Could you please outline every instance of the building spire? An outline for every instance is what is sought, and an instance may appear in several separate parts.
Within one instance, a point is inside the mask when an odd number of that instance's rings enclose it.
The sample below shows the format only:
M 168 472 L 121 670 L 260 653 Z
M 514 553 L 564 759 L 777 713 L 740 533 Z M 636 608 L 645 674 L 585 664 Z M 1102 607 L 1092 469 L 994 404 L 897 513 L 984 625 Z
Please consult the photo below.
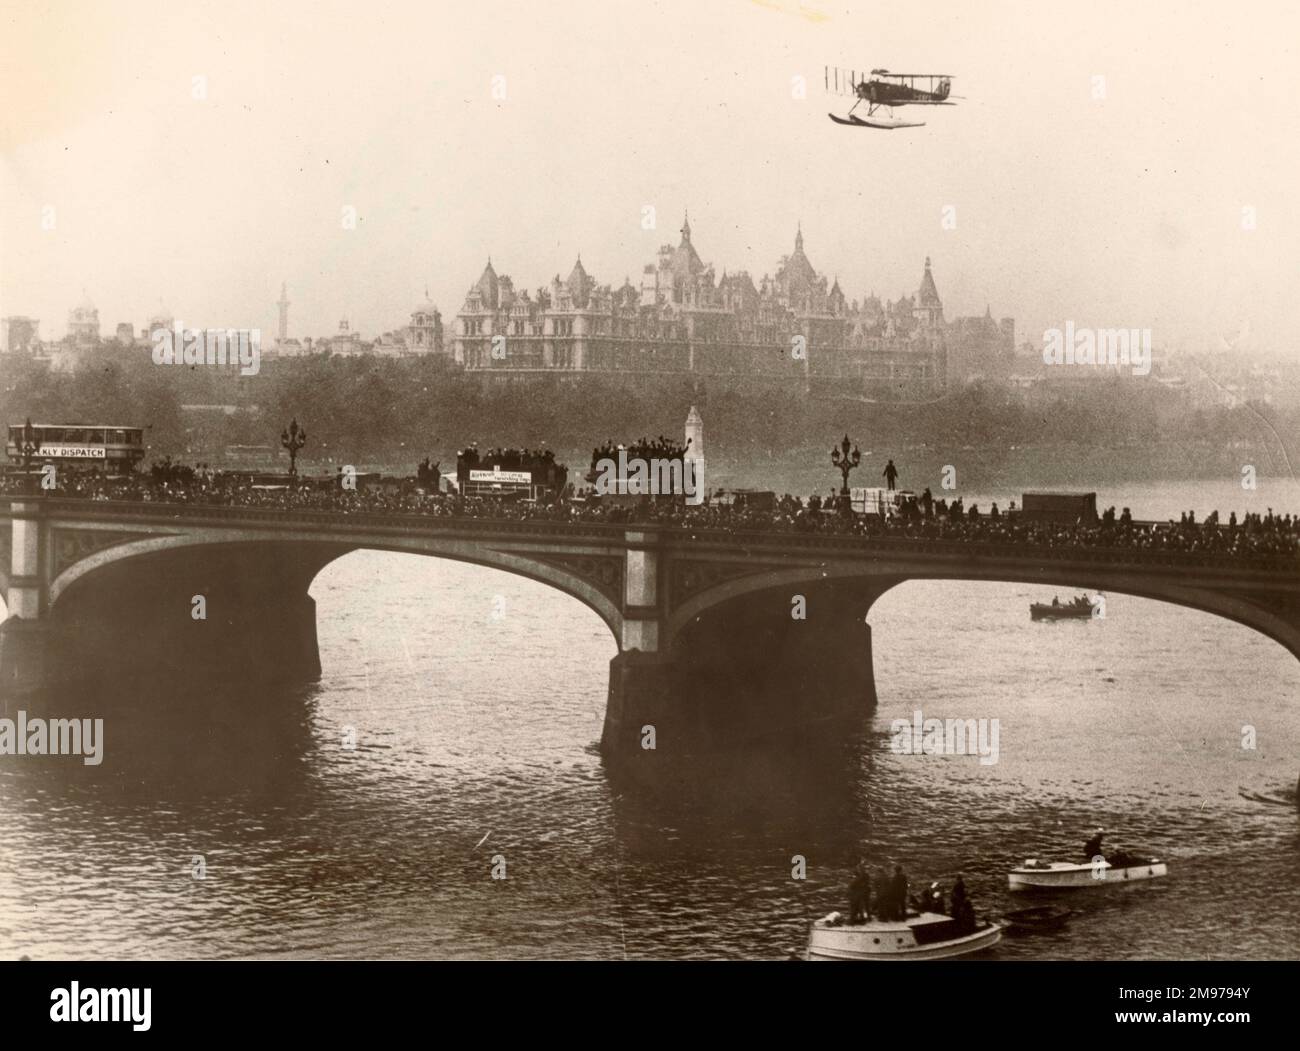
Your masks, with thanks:
M 942 308 L 940 299 L 931 270 L 931 261 L 928 255 L 925 260 L 925 267 L 921 284 L 916 299 L 917 308 L 929 309 L 938 312 L 940 316 Z
M 680 231 L 684 242 L 689 243 L 691 238 L 691 230 L 689 222 L 688 210 L 684 210 L 684 221 Z
M 801 220 L 797 222 L 797 230 L 795 244 L 796 251 L 802 251 L 803 247 L 803 240 L 801 228 Z

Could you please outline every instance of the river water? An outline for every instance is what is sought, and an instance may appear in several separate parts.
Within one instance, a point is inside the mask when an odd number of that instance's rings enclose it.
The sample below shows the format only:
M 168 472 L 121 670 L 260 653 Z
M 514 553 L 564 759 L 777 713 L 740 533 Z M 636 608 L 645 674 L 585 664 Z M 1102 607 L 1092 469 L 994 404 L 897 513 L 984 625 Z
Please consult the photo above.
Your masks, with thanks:
M 879 709 L 794 739 L 783 731 L 739 754 L 709 759 L 651 790 L 611 781 L 597 754 L 613 640 L 595 613 L 544 585 L 483 568 L 411 556 L 358 551 L 327 567 L 315 582 L 323 676 L 312 687 L 249 696 L 192 684 L 130 693 L 115 685 L 50 701 L 55 714 L 105 716 L 105 761 L 93 768 L 69 758 L 0 757 L 0 956 L 119 958 L 785 958 L 803 948 L 808 920 L 845 905 L 844 885 L 858 856 L 878 865 L 902 861 L 914 883 L 962 872 L 981 912 L 1013 907 L 1004 873 L 1025 856 L 1075 856 L 1093 826 L 1105 826 L 1115 844 L 1148 849 L 1169 861 L 1168 879 L 1076 893 L 1073 926 L 1054 936 L 1004 940 L 987 958 L 1294 958 L 1300 951 L 1300 830 L 1295 809 L 1242 795 L 1289 796 L 1300 771 L 1300 665 L 1278 645 L 1242 627 L 1201 613 L 1111 593 L 1104 620 L 1033 624 L 1026 606 L 1053 594 L 1042 587 L 933 581 L 905 583 L 872 608 Z M 1182 483 L 1101 495 L 1143 517 L 1176 517 L 1181 508 L 1300 509 L 1300 485 L 1275 483 L 1268 494 Z M 893 752 L 890 722 L 929 716 L 999 720 L 998 761 Z

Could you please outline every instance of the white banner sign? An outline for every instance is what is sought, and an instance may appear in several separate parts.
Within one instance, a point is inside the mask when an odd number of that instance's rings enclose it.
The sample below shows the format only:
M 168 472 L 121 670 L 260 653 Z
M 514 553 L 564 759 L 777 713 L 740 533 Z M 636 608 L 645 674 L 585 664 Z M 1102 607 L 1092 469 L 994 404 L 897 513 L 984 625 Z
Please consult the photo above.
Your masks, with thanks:
M 80 445 L 63 445 L 41 444 L 39 455 L 64 458 L 99 459 L 105 458 L 105 449 L 101 447 Z
M 491 470 L 470 470 L 470 482 L 490 482 L 524 484 L 531 484 L 531 472 L 503 471 L 498 468 Z

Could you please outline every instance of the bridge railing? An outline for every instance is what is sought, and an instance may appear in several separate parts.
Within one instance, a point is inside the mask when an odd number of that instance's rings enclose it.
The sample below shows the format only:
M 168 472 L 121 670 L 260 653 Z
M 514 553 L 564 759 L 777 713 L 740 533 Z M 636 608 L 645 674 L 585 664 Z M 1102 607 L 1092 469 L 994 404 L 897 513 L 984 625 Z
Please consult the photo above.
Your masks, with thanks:
M 39 500 L 48 512 L 81 518 L 122 517 L 307 525 L 363 527 L 421 533 L 546 537 L 589 538 L 621 545 L 627 531 L 651 531 L 674 543 L 725 548 L 729 552 L 754 548 L 788 551 L 792 548 L 871 556 L 942 555 L 965 559 L 1023 559 L 1028 555 L 1039 561 L 1099 563 L 1109 565 L 1189 567 L 1300 573 L 1300 555 L 1236 555 L 1219 552 L 1191 552 L 1148 547 L 1050 544 L 880 535 L 846 535 L 683 526 L 646 522 L 610 523 L 396 513 L 274 508 L 144 501 L 106 501 L 53 497 Z M 1134 523 L 1142 527 L 1166 523 Z
M 215 504 L 179 503 L 160 501 L 107 501 L 64 498 L 46 498 L 41 501 L 48 511 L 92 518 L 99 516 L 202 519 L 286 524 L 349 525 L 402 529 L 408 531 L 458 532 L 477 527 L 500 533 L 544 535 L 587 536 L 621 540 L 629 527 L 584 521 L 566 522 L 538 519 L 506 519 L 470 516 L 433 515 L 413 513 L 364 512 L 304 509 L 288 509 Z
M 756 533 L 722 530 L 675 529 L 660 531 L 679 539 L 714 542 L 724 538 L 733 549 L 738 542 L 746 546 L 789 547 L 792 539 L 803 549 L 851 550 L 876 555 L 949 555 L 962 558 L 1010 558 L 1057 562 L 1090 562 L 1147 567 L 1156 566 L 1244 569 L 1273 572 L 1285 570 L 1293 574 L 1300 574 L 1300 556 L 1235 555 L 1212 552 L 1192 552 L 1146 547 L 1089 545 L 1085 544 L 1057 546 L 1027 542 L 1019 543 L 898 536 L 829 536 L 806 533 Z

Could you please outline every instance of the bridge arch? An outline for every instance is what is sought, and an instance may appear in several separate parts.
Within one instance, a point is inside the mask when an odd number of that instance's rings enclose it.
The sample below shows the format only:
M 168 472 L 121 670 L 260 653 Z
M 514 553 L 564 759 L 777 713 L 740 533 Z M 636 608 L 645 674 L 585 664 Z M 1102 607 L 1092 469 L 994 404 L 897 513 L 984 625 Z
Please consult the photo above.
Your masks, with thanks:
M 784 568 L 726 580 L 690 597 L 673 609 L 665 629 L 669 645 L 694 623 L 767 593 L 793 595 L 815 588 L 830 587 L 846 599 L 847 608 L 865 620 L 873 603 L 885 592 L 906 580 L 945 580 L 1087 588 L 1098 591 L 1160 601 L 1219 616 L 1252 629 L 1278 643 L 1300 660 L 1300 602 L 1287 593 L 1272 595 L 1244 585 L 1239 592 L 1184 583 L 1164 577 L 1145 577 L 1131 567 L 1089 563 L 1047 563 L 1034 568 L 1014 568 L 973 564 L 940 566 L 900 560 L 865 563 L 835 563 Z M 783 607 L 788 617 L 788 596 Z
M 355 550 L 371 550 L 424 555 L 494 568 L 544 583 L 580 601 L 599 616 L 617 640 L 621 639 L 622 608 L 609 592 L 574 572 L 540 559 L 535 553 L 493 543 L 435 535 L 425 536 L 366 538 L 344 542 L 325 536 L 314 538 L 299 536 L 290 541 L 293 550 L 304 555 L 304 571 L 309 573 L 304 589 L 326 565 Z M 57 574 L 49 588 L 50 612 L 57 617 L 61 599 L 87 586 L 104 569 L 137 559 L 145 559 L 165 553 L 191 552 L 198 561 L 217 550 L 245 549 L 256 561 L 257 547 L 272 546 L 278 552 L 284 548 L 283 534 L 272 533 L 232 536 L 228 529 L 159 535 L 126 541 L 92 552 Z
M 197 525 L 186 529 L 165 528 L 135 535 L 107 532 L 85 541 L 85 550 L 51 555 L 49 567 L 53 571 L 41 620 L 46 622 L 47 667 L 53 675 L 74 678 L 145 674 L 163 677 L 205 677 L 257 681 L 309 681 L 321 673 L 315 603 L 308 590 L 321 569 L 342 556 L 361 549 L 430 556 L 493 568 L 540 582 L 580 601 L 599 616 L 619 644 L 624 616 L 619 601 L 622 573 L 613 573 L 614 555 L 595 542 L 547 552 L 544 536 L 484 536 L 386 531 L 231 528 Z M 203 595 L 201 613 L 193 598 Z

